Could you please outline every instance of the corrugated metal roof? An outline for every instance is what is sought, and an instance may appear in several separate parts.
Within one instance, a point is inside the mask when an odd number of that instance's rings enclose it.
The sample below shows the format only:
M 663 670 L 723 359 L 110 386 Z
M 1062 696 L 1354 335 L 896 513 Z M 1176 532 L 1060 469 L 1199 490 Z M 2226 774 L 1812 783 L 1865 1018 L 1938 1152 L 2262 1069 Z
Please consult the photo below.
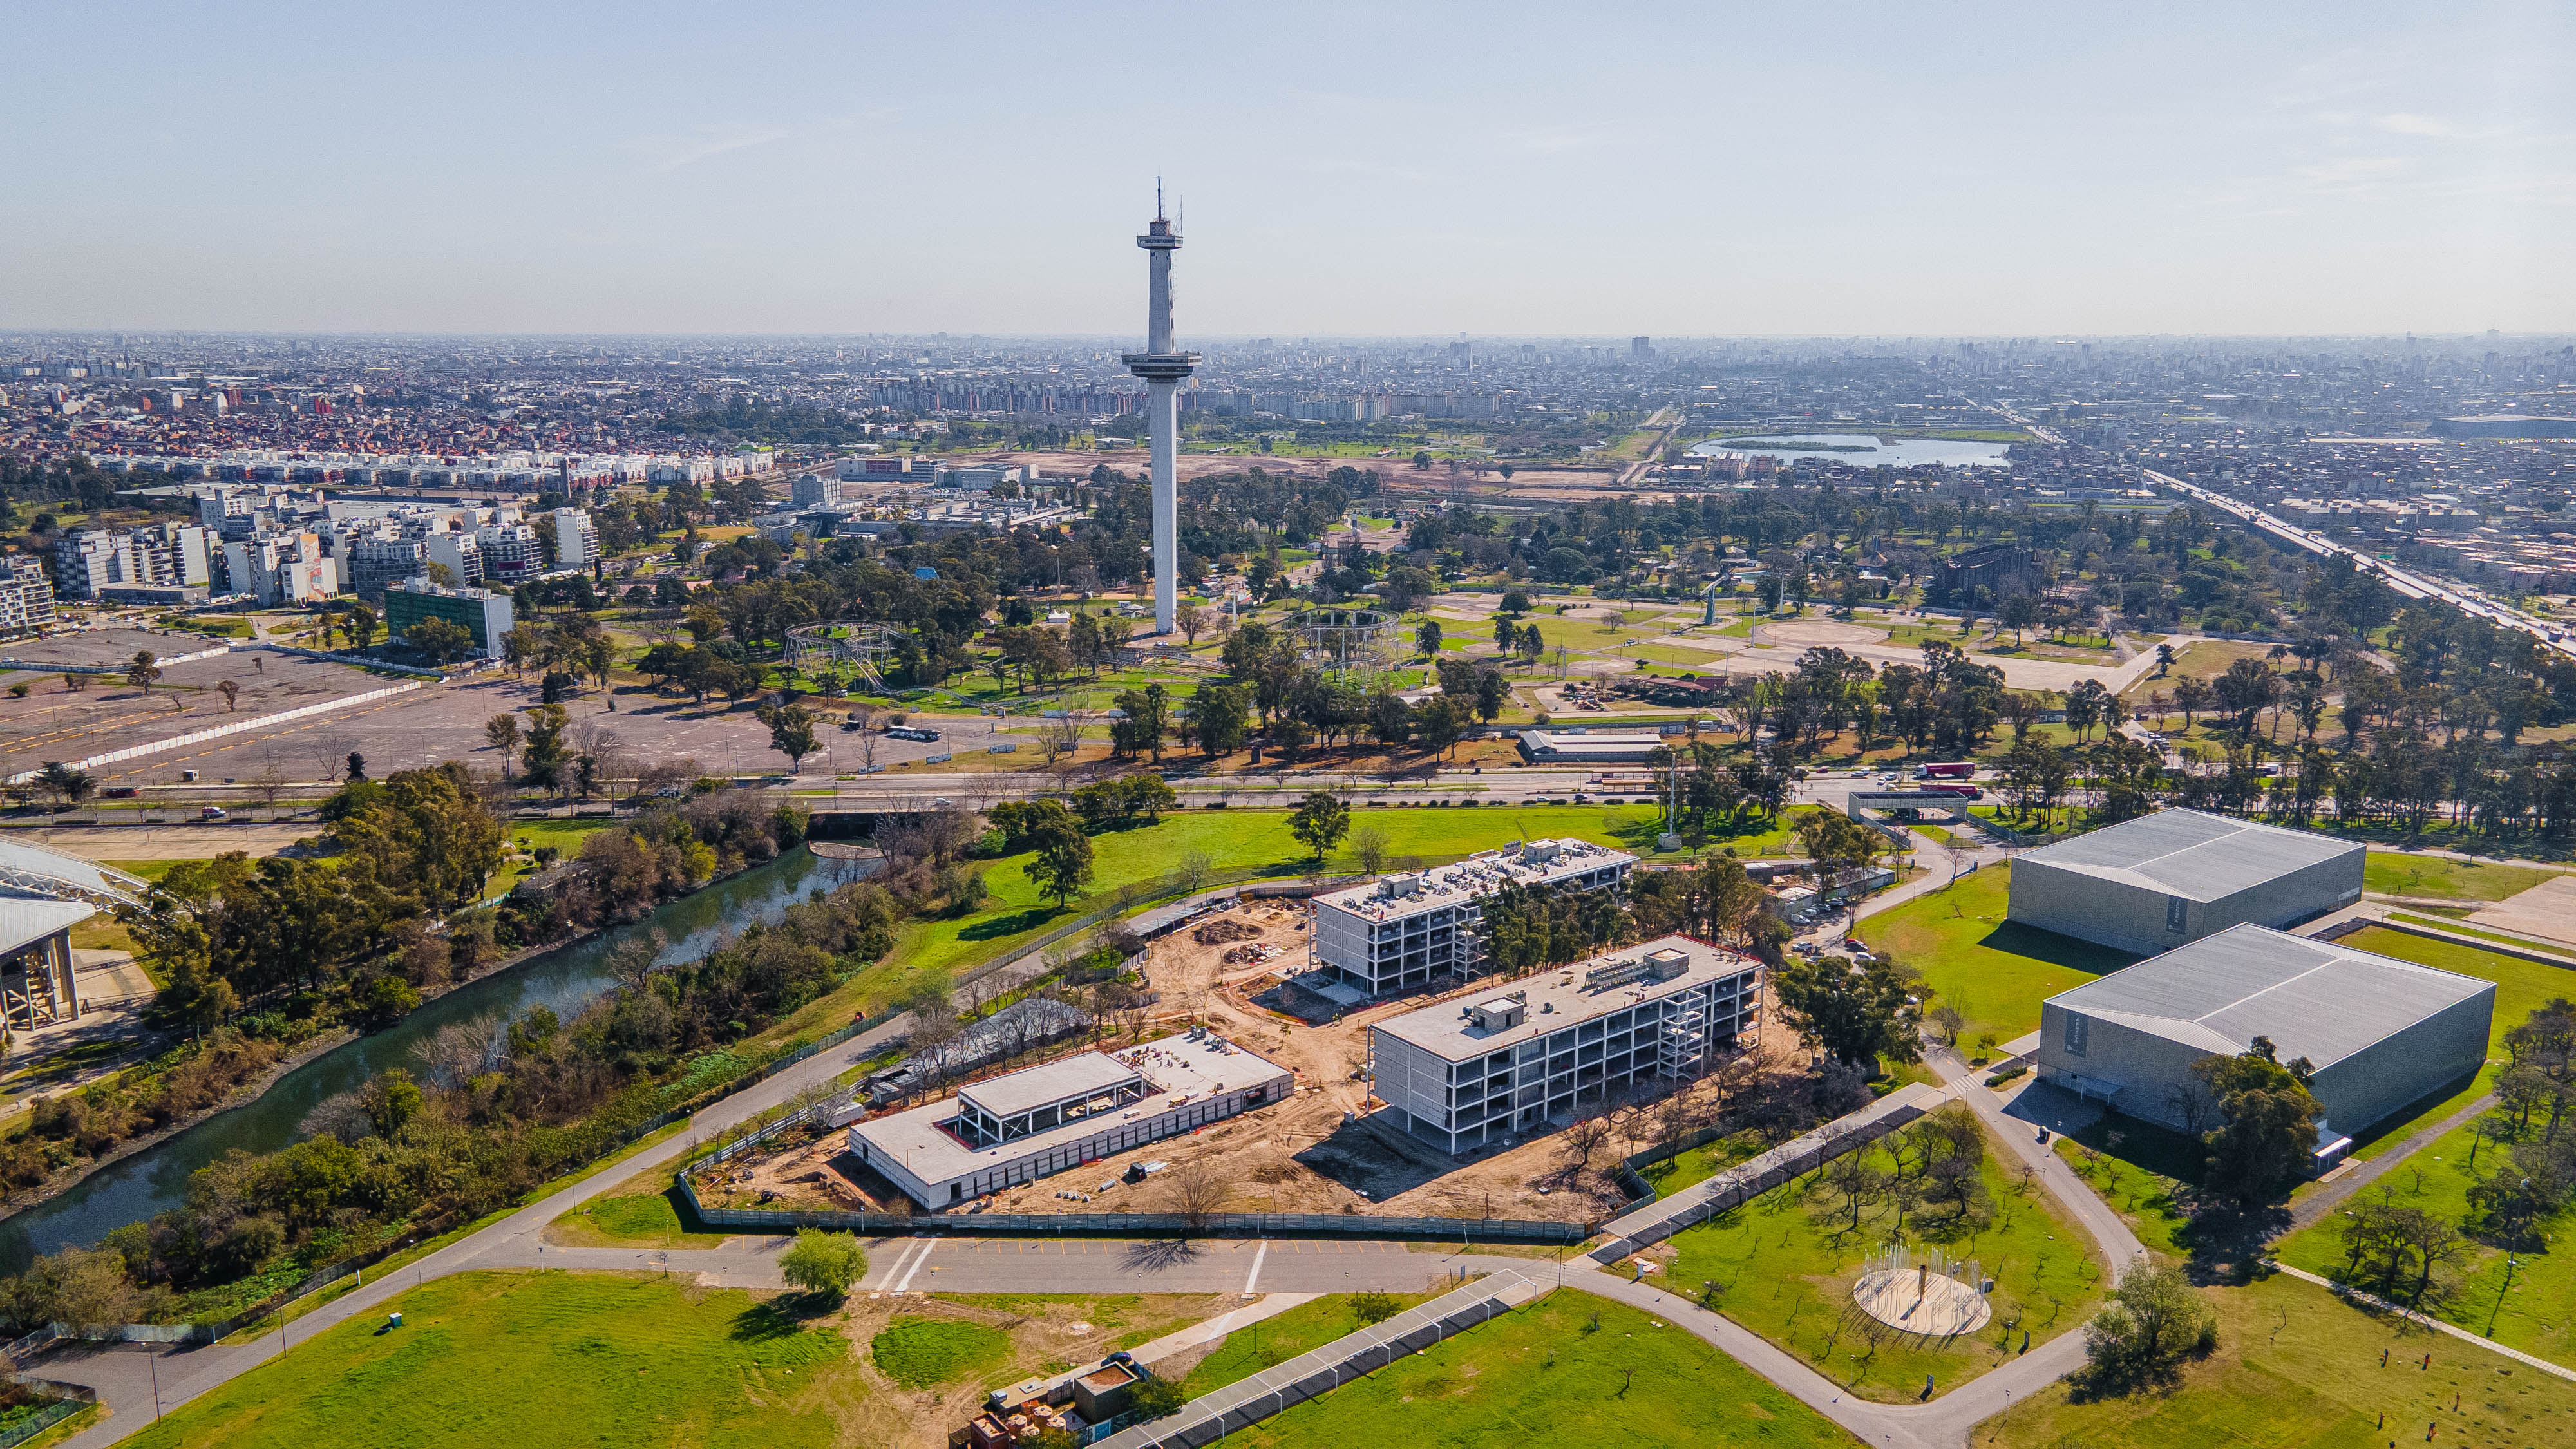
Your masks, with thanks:
M 2257 1034 L 2271 1038 L 2283 1062 L 2304 1056 L 2320 1069 L 2458 1003 L 2495 989 L 2490 982 L 2252 925 L 2241 925 L 2108 975 L 2050 999 L 2060 1007 L 2209 1051 L 2242 1052 Z
M 2182 809 L 2167 809 L 2028 852 L 2021 859 L 2201 901 L 2216 901 L 2285 874 L 2348 854 L 2359 858 L 2363 845 L 2310 833 Z

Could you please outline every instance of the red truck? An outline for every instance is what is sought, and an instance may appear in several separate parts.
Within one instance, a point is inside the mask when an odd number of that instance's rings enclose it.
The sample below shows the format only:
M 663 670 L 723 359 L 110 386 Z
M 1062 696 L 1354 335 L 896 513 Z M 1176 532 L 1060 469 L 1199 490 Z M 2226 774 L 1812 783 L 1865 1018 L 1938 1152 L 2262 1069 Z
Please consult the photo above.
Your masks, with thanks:
M 1982 800 L 1982 789 L 1971 783 L 1950 782 L 1919 785 L 1914 793 L 1923 794 L 1946 794 L 1970 800 Z
M 1964 780 L 1973 778 L 1977 767 L 1973 762 L 1952 762 L 1948 763 L 1928 763 L 1918 766 L 1916 773 L 1919 779 L 1951 779 Z

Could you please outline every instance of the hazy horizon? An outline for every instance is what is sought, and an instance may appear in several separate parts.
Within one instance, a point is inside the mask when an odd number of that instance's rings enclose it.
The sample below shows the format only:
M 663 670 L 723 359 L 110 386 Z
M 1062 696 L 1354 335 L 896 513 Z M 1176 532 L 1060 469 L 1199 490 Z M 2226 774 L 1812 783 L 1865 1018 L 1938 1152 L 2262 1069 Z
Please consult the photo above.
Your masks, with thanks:
M 276 4 L 29 12 L 15 27 L 13 176 L 0 243 L 0 331 L 419 336 L 1130 339 L 1142 326 L 1144 259 L 1134 245 L 1162 175 L 1186 224 L 1177 302 L 1184 339 L 1684 338 L 1902 343 L 1905 338 L 2401 338 L 2576 332 L 2576 22 L 2564 6 L 2504 3 L 2431 14 L 2389 5 L 2258 13 L 2211 5 L 2111 15 L 2015 6 L 1857 7 L 1822 16 L 1678 7 L 1599 17 L 1508 6 L 1229 11 L 1151 4 L 1116 14 L 1008 6 L 789 8 L 740 16 L 675 5 L 370 13 Z

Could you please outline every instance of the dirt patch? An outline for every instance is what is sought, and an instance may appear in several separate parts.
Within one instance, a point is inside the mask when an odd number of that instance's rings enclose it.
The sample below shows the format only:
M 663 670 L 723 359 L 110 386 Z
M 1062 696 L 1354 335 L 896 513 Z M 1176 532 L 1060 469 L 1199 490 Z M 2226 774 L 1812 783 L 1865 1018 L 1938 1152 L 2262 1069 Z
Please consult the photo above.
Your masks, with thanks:
M 1263 933 L 1262 927 L 1228 914 L 1198 926 L 1191 934 L 1194 940 L 1200 945 L 1216 945 L 1258 939 Z
M 1876 643 L 1887 639 L 1887 631 L 1862 625 L 1825 620 L 1793 620 L 1755 625 L 1751 631 L 1754 641 L 1763 644 L 1805 646 L 1831 646 Z

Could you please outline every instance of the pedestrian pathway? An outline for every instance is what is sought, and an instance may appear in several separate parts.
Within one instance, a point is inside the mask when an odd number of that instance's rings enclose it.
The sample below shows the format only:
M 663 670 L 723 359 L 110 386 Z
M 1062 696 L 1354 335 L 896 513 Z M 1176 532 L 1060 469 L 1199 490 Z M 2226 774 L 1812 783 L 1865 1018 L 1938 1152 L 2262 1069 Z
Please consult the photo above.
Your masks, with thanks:
M 2320 1286 L 2373 1310 L 2395 1314 L 2424 1327 L 2440 1332 L 2566 1380 L 2576 1381 L 2576 1370 L 2534 1356 L 2473 1333 L 2465 1329 L 2391 1302 L 2365 1291 L 2338 1284 L 2327 1278 L 2310 1272 L 2274 1262 L 2269 1265 L 2274 1271 Z
M 2496 1104 L 2493 1094 L 2485 1094 L 2435 1123 L 2425 1126 L 2389 1150 L 2357 1163 L 2290 1209 L 2290 1223 L 2283 1236 L 2322 1221 L 2354 1193 L 2449 1132 L 2455 1130 Z

